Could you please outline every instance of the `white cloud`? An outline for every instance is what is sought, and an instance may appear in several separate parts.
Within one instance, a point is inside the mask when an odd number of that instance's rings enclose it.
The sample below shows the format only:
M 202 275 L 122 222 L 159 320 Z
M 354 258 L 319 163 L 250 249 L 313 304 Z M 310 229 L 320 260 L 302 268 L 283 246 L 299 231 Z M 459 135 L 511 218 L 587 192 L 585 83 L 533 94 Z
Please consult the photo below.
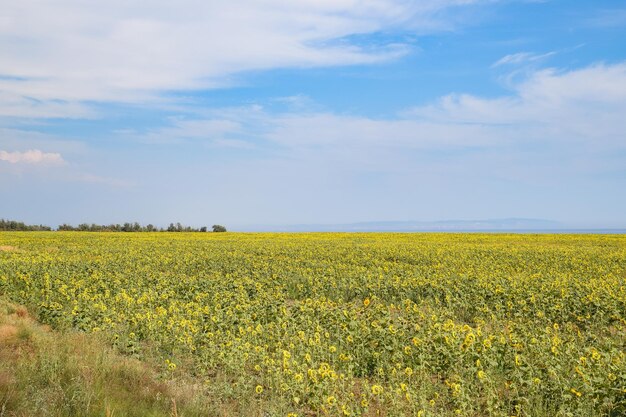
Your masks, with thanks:
M 74 118 L 89 119 L 95 117 L 95 112 L 87 106 L 81 103 L 55 100 L 39 100 L 29 97 L 23 96 L 16 92 L 2 91 L 2 87 L 0 87 L 0 117 L 50 118 Z M 2 81 L 0 78 L 0 85 Z
M 623 118 L 626 113 L 626 62 L 614 65 L 597 65 L 570 71 L 546 69 L 533 72 L 508 95 L 497 98 L 487 98 L 464 94 L 453 94 L 442 98 L 430 105 L 411 108 L 396 117 L 383 119 L 326 112 L 293 110 L 284 112 L 273 112 L 260 106 L 211 110 L 204 119 L 189 121 L 175 121 L 172 126 L 152 131 L 138 138 L 144 141 L 161 142 L 165 139 L 184 138 L 212 143 L 231 140 L 266 150 L 260 157 L 295 162 L 304 169 L 307 163 L 356 171 L 402 172 L 426 168 L 415 164 L 428 164 L 431 168 L 441 161 L 441 171 L 460 173 L 470 165 L 474 171 L 496 170 L 498 176 L 508 176 L 520 180 L 545 176 L 548 171 L 555 178 L 555 171 L 577 175 L 619 168 L 624 161 L 618 157 L 626 148 Z
M 206 120 L 177 121 L 173 127 L 151 132 L 152 137 L 210 137 L 216 134 L 224 136 L 234 135 L 251 137 L 256 136 L 288 147 L 351 146 L 409 147 L 422 149 L 498 145 L 514 139 L 524 143 L 526 139 L 539 138 L 548 141 L 574 141 L 578 139 L 587 142 L 625 144 L 623 118 L 626 113 L 626 62 L 613 65 L 600 64 L 569 71 L 546 69 L 536 71 L 516 86 L 510 95 L 494 98 L 486 98 L 465 94 L 453 94 L 443 97 L 430 105 L 412 108 L 395 118 L 377 119 L 353 115 L 344 115 L 325 112 L 297 112 L 272 113 L 259 106 L 213 110 Z
M 235 74 L 249 70 L 261 70 L 282 67 L 309 67 L 373 63 L 395 58 L 407 52 L 407 45 L 389 44 L 373 48 L 360 45 L 349 37 L 403 28 L 426 31 L 440 29 L 444 26 L 441 12 L 455 6 L 462 6 L 488 0 L 303 0 L 290 2 L 282 0 L 233 0 L 225 2 L 186 0 L 175 2 L 162 0 L 142 1 L 113 0 L 105 2 L 65 0 L 46 1 L 22 0 L 3 3 L 0 21 L 0 94 L 18 102 L 19 106 L 0 106 L 0 114 L 49 115 L 71 115 L 84 109 L 67 107 L 67 103 L 91 100 L 137 102 L 155 99 L 161 91 L 207 88 L 223 85 Z
M 507 55 L 503 57 L 494 63 L 491 67 L 496 67 L 506 65 L 515 65 L 538 61 L 545 59 L 556 54 L 556 52 L 551 52 L 546 53 L 542 54 L 539 54 L 527 52 L 523 52 L 512 54 Z
M 534 72 L 524 81 L 516 85 L 512 95 L 494 99 L 487 99 L 470 95 L 456 94 L 444 97 L 435 104 L 414 109 L 410 112 L 414 117 L 442 124 L 452 125 L 478 124 L 490 127 L 494 133 L 505 130 L 524 140 L 542 140 L 550 142 L 569 143 L 582 142 L 596 146 L 600 144 L 625 147 L 623 117 L 626 112 L 626 62 L 614 65 L 596 65 L 566 72 L 553 69 L 546 69 Z
M 165 144 L 178 143 L 188 141 L 201 141 L 210 142 L 216 146 L 223 144 L 231 147 L 228 138 L 242 131 L 243 129 L 239 121 L 225 118 L 205 119 L 198 120 L 194 119 L 189 120 L 176 118 L 170 120 L 171 126 L 156 129 L 152 129 L 144 133 L 140 133 L 133 130 L 126 130 L 119 132 L 120 135 L 131 139 L 135 139 L 140 142 L 153 144 L 158 143 Z
M 0 179 L 4 174 L 9 175 L 12 180 L 25 177 L 32 179 L 63 183 L 87 183 L 115 188 L 126 188 L 138 186 L 136 182 L 106 175 L 95 174 L 90 172 L 96 167 L 91 165 L 96 162 L 83 142 L 66 140 L 52 135 L 29 131 L 25 131 L 14 129 L 0 128 L 0 148 L 8 148 L 29 149 L 24 151 L 14 151 L 0 150 Z M 35 148 L 39 146 L 58 150 L 61 152 L 46 152 Z M 77 162 L 70 164 L 64 159 L 63 155 L 72 157 Z M 54 166 L 54 170 L 45 169 Z
M 36 149 L 21 152 L 17 151 L 11 152 L 0 150 L 0 160 L 14 164 L 18 164 L 22 163 L 31 164 L 59 165 L 65 163 L 62 157 L 59 153 L 46 153 Z

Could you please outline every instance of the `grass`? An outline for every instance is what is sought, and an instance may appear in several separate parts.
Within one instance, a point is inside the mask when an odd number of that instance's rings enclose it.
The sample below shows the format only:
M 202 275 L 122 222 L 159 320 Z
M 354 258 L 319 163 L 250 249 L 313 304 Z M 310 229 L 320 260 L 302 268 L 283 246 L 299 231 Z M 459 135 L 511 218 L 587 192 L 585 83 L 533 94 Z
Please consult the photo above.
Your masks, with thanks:
M 18 416 L 23 417 L 68 417 L 87 416 L 126 417 L 195 416 L 230 415 L 233 411 L 213 400 L 194 380 L 183 375 L 161 375 L 146 361 L 141 361 L 119 354 L 95 335 L 85 334 L 73 331 L 54 331 L 33 319 L 24 307 L 18 306 L 0 298 L 0 417 Z

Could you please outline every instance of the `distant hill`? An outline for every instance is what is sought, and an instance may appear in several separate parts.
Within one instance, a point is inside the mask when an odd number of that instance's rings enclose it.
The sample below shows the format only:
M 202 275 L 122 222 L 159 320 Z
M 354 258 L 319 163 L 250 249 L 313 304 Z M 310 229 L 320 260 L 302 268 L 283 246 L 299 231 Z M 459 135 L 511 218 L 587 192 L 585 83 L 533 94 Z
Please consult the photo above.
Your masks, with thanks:
M 291 232 L 324 231 L 367 232 L 379 231 L 398 232 L 425 231 L 507 231 L 560 230 L 566 227 L 561 223 L 555 221 L 542 219 L 509 218 L 505 219 L 471 220 L 449 220 L 429 222 L 417 221 L 394 221 L 362 222 L 342 224 L 310 224 L 288 225 L 254 225 L 235 228 L 244 231 L 284 231 Z

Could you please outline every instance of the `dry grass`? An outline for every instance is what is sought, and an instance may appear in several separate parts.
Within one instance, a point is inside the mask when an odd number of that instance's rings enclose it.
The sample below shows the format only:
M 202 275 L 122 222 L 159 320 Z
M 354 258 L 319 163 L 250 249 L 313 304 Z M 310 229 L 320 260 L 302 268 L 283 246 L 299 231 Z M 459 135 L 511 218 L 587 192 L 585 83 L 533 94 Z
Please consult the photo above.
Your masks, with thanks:
M 7 324 L 3 324 L 5 325 L 0 325 L 0 344 L 7 344 L 12 342 L 15 338 L 17 334 L 18 330 L 16 326 Z
M 199 381 L 179 370 L 176 375 L 164 373 L 148 362 L 124 356 L 116 352 L 95 335 L 73 332 L 54 331 L 36 322 L 24 307 L 9 303 L 0 298 L 0 417 L 13 417 L 65 417 L 84 416 L 139 417 L 150 416 L 154 417 L 231 416 L 220 405 L 221 401 L 207 395 Z

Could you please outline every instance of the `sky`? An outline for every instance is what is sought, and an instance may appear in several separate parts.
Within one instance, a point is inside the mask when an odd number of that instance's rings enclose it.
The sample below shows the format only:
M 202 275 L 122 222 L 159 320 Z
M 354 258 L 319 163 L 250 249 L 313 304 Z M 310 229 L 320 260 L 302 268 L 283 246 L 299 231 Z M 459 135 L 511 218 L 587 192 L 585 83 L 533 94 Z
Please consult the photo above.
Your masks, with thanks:
M 107 0 L 5 0 L 0 15 L 0 217 L 47 225 L 136 221 L 161 225 L 177 222 L 190 225 L 331 224 L 374 221 L 420 221 L 519 218 L 549 219 L 577 227 L 626 227 L 626 5 L 625 1 L 537 0 L 232 0 L 225 2 L 198 0 Z

